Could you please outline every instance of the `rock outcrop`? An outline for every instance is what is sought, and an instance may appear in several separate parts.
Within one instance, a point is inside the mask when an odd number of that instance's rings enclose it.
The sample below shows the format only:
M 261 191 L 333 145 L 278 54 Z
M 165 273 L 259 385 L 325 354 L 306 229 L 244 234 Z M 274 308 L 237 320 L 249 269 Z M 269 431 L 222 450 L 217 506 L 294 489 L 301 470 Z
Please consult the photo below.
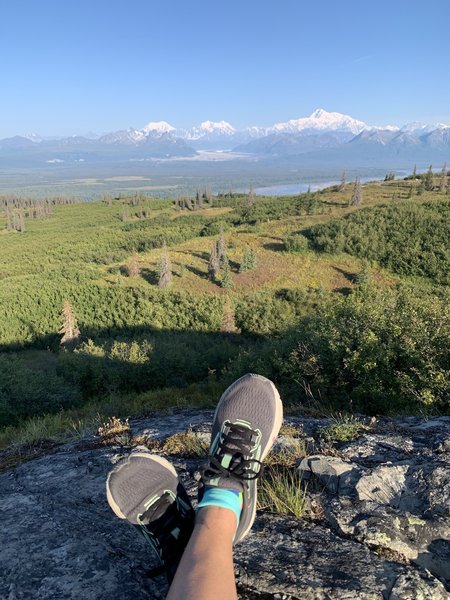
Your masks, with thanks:
M 240 599 L 321 600 L 329 599 L 442 600 L 450 598 L 450 417 L 425 420 L 413 417 L 396 420 L 384 419 L 364 429 L 354 441 L 340 443 L 324 442 L 320 433 L 328 421 L 297 418 L 287 419 L 298 431 L 298 439 L 305 442 L 306 455 L 299 458 L 296 468 L 306 482 L 307 498 L 305 514 L 300 519 L 263 512 L 259 513 L 253 531 L 235 550 L 236 573 Z M 155 564 L 150 548 L 134 529 L 116 518 L 108 507 L 105 496 L 105 478 L 112 465 L 140 446 L 123 444 L 103 445 L 96 438 L 55 448 L 51 453 L 0 474 L 1 550 L 0 600 L 67 600 L 156 599 L 165 597 L 167 589 L 163 576 L 151 580 L 147 573 Z M 131 423 L 135 442 L 148 446 L 176 432 L 193 428 L 204 435 L 212 418 L 211 412 L 179 411 Z M 170 456 L 191 495 L 195 495 L 195 474 L 201 458 Z M 289 442 L 289 434 L 280 438 L 280 447 Z

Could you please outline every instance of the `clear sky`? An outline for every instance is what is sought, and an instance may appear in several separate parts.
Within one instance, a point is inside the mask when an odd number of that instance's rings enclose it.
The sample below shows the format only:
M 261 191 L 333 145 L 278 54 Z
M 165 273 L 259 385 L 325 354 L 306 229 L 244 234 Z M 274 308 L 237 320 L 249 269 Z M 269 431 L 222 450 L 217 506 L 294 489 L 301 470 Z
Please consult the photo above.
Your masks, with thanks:
M 229 121 L 233 126 L 264 125 L 308 115 L 316 108 L 342 112 L 372 124 L 402 124 L 414 120 L 450 123 L 450 0 L 182 0 L 0 0 L 0 137 L 35 132 L 45 135 L 83 134 L 91 130 L 100 133 L 130 127 L 141 127 L 149 121 L 165 120 L 179 127 L 189 127 L 207 119 Z

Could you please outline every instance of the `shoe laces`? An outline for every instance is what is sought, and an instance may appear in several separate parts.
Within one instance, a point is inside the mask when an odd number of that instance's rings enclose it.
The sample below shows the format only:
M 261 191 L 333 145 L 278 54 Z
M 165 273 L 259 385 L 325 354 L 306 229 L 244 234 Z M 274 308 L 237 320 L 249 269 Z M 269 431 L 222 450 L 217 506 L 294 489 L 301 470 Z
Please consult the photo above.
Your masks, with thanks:
M 202 474 L 206 480 L 214 478 L 218 476 L 227 478 L 231 477 L 243 481 L 253 480 L 259 478 L 262 474 L 263 470 L 263 466 L 262 462 L 252 457 L 256 442 L 259 436 L 259 433 L 243 425 L 230 423 L 226 423 L 217 449 L 210 458 L 209 463 L 204 468 Z M 230 455 L 231 459 L 227 468 L 223 464 L 223 460 L 226 455 Z
M 143 513 L 138 517 L 139 527 L 145 538 L 155 550 L 163 566 L 148 571 L 148 576 L 155 577 L 165 568 L 170 582 L 174 574 L 182 553 L 190 536 L 194 521 L 183 503 L 173 499 L 169 492 L 166 492 Z

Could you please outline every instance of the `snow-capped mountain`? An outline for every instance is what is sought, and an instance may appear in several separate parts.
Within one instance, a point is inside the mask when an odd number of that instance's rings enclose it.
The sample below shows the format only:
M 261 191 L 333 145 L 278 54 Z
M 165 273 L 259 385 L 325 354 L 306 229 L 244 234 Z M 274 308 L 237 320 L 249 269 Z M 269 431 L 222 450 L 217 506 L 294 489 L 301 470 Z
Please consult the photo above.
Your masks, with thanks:
M 137 144 L 145 140 L 145 134 L 142 130 L 138 130 L 130 128 L 126 130 L 120 130 L 115 132 L 109 133 L 100 137 L 98 141 L 105 144 L 123 144 L 132 145 Z
M 31 157 L 35 160 L 43 160 L 46 154 L 51 154 L 51 159 L 72 160 L 110 160 L 112 156 L 130 160 L 144 160 L 150 157 L 194 157 L 199 150 L 235 151 L 237 160 L 242 153 L 263 157 L 287 157 L 313 155 L 317 157 L 347 156 L 349 161 L 390 156 L 389 160 L 417 156 L 431 161 L 432 156 L 448 155 L 450 151 L 450 126 L 440 123 L 429 125 L 417 122 L 409 123 L 400 128 L 396 125 L 374 126 L 345 114 L 327 111 L 319 107 L 308 116 L 277 123 L 267 127 L 252 126 L 239 130 L 225 120 L 215 121 L 207 120 L 194 127 L 182 129 L 166 121 L 150 121 L 141 128 L 132 128 L 111 132 L 101 136 L 92 135 L 51 138 L 33 134 L 21 137 L 17 136 L 0 141 L 0 152 L 2 156 Z
M 236 134 L 235 128 L 229 123 L 223 120 L 216 122 L 208 120 L 203 122 L 198 126 L 192 128 L 186 131 L 184 135 L 180 135 L 185 139 L 195 141 L 201 139 L 217 137 L 229 137 Z
M 291 120 L 283 123 L 277 123 L 271 127 L 267 128 L 266 134 L 279 133 L 295 133 L 309 131 L 340 131 L 349 132 L 356 135 L 362 131 L 372 127 L 363 122 L 343 114 L 335 112 L 328 112 L 323 109 L 316 109 L 310 116 Z
M 176 132 L 176 128 L 171 125 L 165 121 L 160 121 L 156 122 L 150 122 L 139 131 L 145 135 L 149 135 L 149 134 L 154 136 L 163 135 L 168 133 L 172 133 Z
M 445 129 L 450 127 L 450 126 L 442 123 L 430 124 L 425 124 L 418 122 L 412 122 L 405 125 L 400 130 L 415 135 L 424 135 L 436 130 L 440 130 Z

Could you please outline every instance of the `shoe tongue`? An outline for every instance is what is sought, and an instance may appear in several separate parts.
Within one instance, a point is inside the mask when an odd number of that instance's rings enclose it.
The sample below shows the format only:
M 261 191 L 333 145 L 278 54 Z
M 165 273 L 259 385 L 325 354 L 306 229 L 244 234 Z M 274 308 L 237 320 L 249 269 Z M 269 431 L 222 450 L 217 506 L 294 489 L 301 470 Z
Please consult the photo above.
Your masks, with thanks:
M 141 520 L 143 524 L 148 524 L 157 520 L 166 513 L 169 507 L 174 501 L 169 494 L 165 494 L 155 502 L 149 506 L 149 508 L 141 515 Z

